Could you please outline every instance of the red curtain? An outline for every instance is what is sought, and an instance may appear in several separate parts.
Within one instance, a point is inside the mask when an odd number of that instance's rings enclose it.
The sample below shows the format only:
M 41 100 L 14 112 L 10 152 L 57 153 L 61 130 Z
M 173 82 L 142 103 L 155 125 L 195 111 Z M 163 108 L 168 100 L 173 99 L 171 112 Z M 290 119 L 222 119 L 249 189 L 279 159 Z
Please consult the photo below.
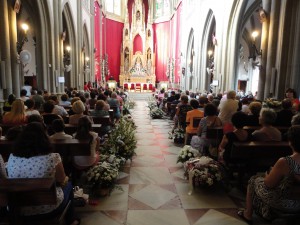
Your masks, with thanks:
M 141 37 L 139 34 L 135 36 L 134 40 L 133 44 L 134 43 L 133 47 L 133 51 L 134 55 L 137 51 L 139 51 L 143 53 L 143 42 Z
M 110 74 L 114 79 L 114 80 L 119 81 L 120 69 L 120 55 L 121 51 L 122 39 L 123 33 L 122 35 L 124 24 L 119 22 L 108 19 L 106 19 L 106 52 L 108 56 L 108 62 L 109 66 Z
M 155 69 L 156 74 L 156 78 L 157 82 L 163 81 L 167 81 L 168 79 L 166 73 L 167 69 L 167 65 L 170 52 L 169 51 L 170 41 L 171 43 L 170 36 L 170 23 L 168 20 L 167 22 L 157 23 L 159 24 L 154 24 L 153 28 L 154 32 L 155 51 L 156 57 L 156 71 Z

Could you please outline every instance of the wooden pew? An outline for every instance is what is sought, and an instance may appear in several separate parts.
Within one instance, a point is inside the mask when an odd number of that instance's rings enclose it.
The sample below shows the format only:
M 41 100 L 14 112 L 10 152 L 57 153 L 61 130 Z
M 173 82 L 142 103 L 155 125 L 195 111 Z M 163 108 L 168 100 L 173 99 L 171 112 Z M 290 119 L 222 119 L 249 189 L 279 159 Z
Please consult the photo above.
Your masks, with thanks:
M 71 139 L 67 140 L 50 140 L 53 145 L 54 149 L 53 151 L 59 153 L 64 159 L 64 157 L 77 156 L 86 156 L 90 155 L 90 145 L 88 140 L 83 140 L 85 141 L 74 139 Z M 3 157 L 5 161 L 6 161 L 9 155 L 12 152 L 13 142 L 14 141 L 0 140 L 0 153 Z
M 94 124 L 101 124 L 102 126 L 107 125 L 111 125 L 111 123 L 110 116 L 106 116 L 104 117 L 92 117 L 92 118 L 94 122 Z
M 221 140 L 223 136 L 223 127 L 215 127 L 211 128 L 207 128 L 207 138 L 214 139 L 216 139 Z M 262 127 L 260 126 L 244 126 L 243 129 L 247 131 L 248 131 L 249 136 L 256 130 L 260 129 Z M 278 126 L 277 129 L 279 129 L 282 134 L 286 133 L 288 131 L 289 127 L 284 127 Z
M 208 126 L 207 130 L 206 137 L 210 139 L 214 139 L 221 140 L 223 137 L 223 127 L 221 126 L 219 127 L 215 127 L 209 128 Z
M 244 126 L 243 129 L 248 131 L 249 136 L 250 135 L 256 130 L 262 129 L 261 128 L 261 126 Z M 287 132 L 290 127 L 278 126 L 273 126 L 276 128 L 280 131 L 283 136 L 286 132 Z
M 75 133 L 76 133 L 77 129 L 78 126 L 76 125 L 69 124 L 65 124 L 65 130 L 64 128 L 65 133 L 71 135 Z M 99 134 L 100 132 L 100 131 L 102 124 L 92 124 L 92 130 Z
M 42 205 L 55 205 L 57 201 L 56 191 L 55 180 L 54 178 L 23 178 L 19 179 L 0 179 L 0 206 L 3 207 L 8 206 L 10 210 L 8 214 L 9 218 L 9 224 L 19 225 L 20 224 L 60 224 L 64 218 L 65 214 L 67 210 L 70 205 L 70 201 L 66 206 L 63 212 L 50 218 L 40 218 L 28 217 L 20 216 L 20 208 L 25 206 L 29 206 L 33 205 L 37 206 Z M 1 217 L 1 224 L 5 218 Z
M 247 170 L 250 170 L 256 172 L 262 172 L 266 171 L 269 167 L 273 166 L 279 158 L 287 156 L 292 154 L 292 150 L 288 142 L 255 142 L 234 142 L 231 151 L 231 159 L 235 161 L 240 163 L 244 163 Z

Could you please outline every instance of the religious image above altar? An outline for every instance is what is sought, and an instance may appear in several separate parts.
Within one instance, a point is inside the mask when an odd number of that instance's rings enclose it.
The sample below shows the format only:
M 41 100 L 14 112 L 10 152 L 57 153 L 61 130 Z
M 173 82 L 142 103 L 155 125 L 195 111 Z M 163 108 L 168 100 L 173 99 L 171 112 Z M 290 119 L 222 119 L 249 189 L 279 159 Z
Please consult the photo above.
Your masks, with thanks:
M 123 30 L 123 40 L 121 50 L 121 60 L 119 80 L 120 80 L 120 85 L 128 88 L 140 86 L 140 87 L 149 89 L 149 86 L 155 86 L 156 77 L 155 72 L 155 54 L 153 50 L 154 43 L 153 38 L 153 30 L 148 17 L 147 24 L 145 19 L 146 11 L 145 6 L 141 0 L 135 0 L 132 6 L 132 13 L 130 14 L 128 13 L 128 9 L 126 9 L 126 13 L 125 22 Z M 131 14 L 131 25 L 129 18 Z

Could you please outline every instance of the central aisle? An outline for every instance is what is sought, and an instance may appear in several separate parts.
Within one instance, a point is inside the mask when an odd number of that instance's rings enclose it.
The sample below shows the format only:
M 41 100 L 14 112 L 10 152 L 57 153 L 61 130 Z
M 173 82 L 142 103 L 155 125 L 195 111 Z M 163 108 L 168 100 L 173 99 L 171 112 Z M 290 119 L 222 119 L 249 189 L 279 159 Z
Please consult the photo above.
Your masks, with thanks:
M 111 196 L 100 199 L 98 205 L 94 206 L 87 206 L 83 208 L 76 208 L 80 213 L 83 225 L 90 225 L 94 224 L 101 225 L 194 225 L 241 225 L 246 224 L 237 218 L 236 213 L 237 206 L 235 202 L 239 203 L 236 199 L 228 197 L 225 191 L 217 189 L 213 191 L 207 190 L 196 190 L 192 196 L 188 195 L 189 186 L 187 181 L 183 177 L 183 171 L 181 163 L 176 165 L 177 155 L 181 147 L 177 147 L 168 137 L 168 133 L 171 129 L 172 121 L 168 120 L 152 120 L 149 116 L 149 111 L 147 107 L 147 100 L 150 94 L 140 94 L 130 93 L 130 97 L 136 101 L 135 109 L 131 112 L 137 127 L 137 133 L 136 135 L 138 142 L 136 151 L 137 155 L 132 162 L 128 162 L 127 166 L 121 174 L 119 181 L 124 191 L 115 190 Z

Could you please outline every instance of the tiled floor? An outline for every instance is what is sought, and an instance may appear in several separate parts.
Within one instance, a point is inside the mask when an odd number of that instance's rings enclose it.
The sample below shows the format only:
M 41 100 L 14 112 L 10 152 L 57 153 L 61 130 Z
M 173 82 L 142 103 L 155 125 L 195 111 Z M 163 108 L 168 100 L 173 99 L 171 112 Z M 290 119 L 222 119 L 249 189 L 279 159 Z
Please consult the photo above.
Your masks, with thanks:
M 221 186 L 212 190 L 206 189 L 204 190 L 196 189 L 192 195 L 188 195 L 189 187 L 187 182 L 183 177 L 183 170 L 181 164 L 176 164 L 177 154 L 181 147 L 174 144 L 168 137 L 168 131 L 170 131 L 173 122 L 169 120 L 153 120 L 149 117 L 146 99 L 150 94 L 130 94 L 136 101 L 136 106 L 132 113 L 135 122 L 138 127 L 136 136 L 138 141 L 138 145 L 136 151 L 137 155 L 132 162 L 128 162 L 127 166 L 121 174 L 119 181 L 124 191 L 114 190 L 111 196 L 99 199 L 98 205 L 94 206 L 88 205 L 82 208 L 76 208 L 77 212 L 82 219 L 82 225 L 89 225 L 95 224 L 100 225 L 154 225 L 242 225 L 246 224 L 238 218 L 236 214 L 236 209 L 244 204 L 244 195 L 236 189 L 226 192 Z M 255 224 L 268 224 L 255 218 Z

